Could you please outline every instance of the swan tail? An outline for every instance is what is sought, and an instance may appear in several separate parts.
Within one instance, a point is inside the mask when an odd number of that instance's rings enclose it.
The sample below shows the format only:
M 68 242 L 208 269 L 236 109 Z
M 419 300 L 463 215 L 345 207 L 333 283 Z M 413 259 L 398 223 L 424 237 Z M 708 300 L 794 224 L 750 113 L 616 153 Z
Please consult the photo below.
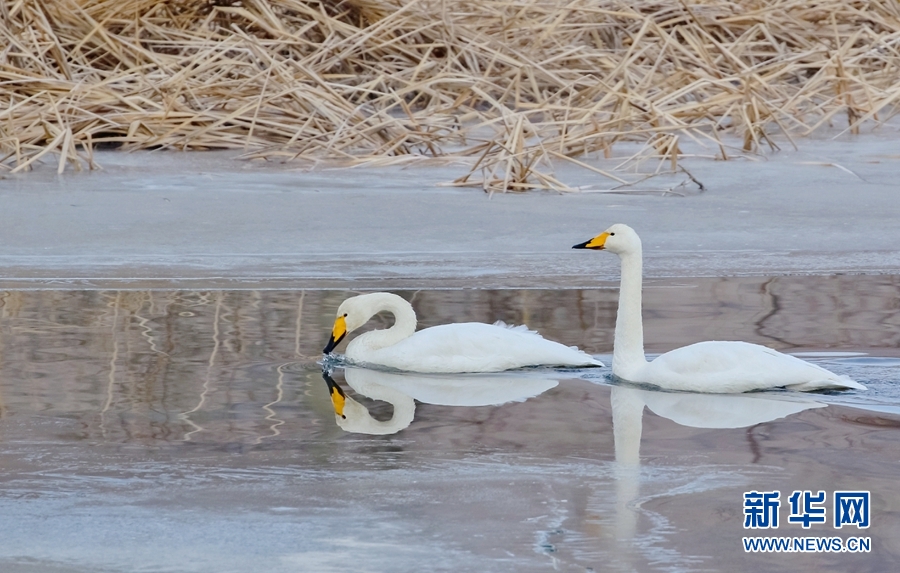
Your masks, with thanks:
M 812 391 L 830 389 L 848 390 L 852 389 L 857 390 L 866 390 L 865 386 L 853 380 L 847 376 L 841 375 L 836 378 L 809 381 L 798 384 L 789 385 L 784 388 L 797 391 Z

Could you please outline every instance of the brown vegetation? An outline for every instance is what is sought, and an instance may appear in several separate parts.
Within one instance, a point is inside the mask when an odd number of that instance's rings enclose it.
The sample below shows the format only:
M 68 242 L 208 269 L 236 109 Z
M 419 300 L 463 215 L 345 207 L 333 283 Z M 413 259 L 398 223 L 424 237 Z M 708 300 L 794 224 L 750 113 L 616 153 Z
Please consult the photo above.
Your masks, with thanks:
M 742 137 L 746 151 L 772 144 L 770 132 L 807 134 L 829 124 L 857 131 L 863 123 L 883 121 L 895 112 L 900 90 L 900 5 L 894 0 L 677 0 L 0 0 L 0 169 L 24 171 L 40 160 L 58 156 L 58 168 L 93 166 L 92 148 L 106 144 L 126 148 L 245 148 L 249 157 L 358 161 L 409 156 L 472 156 L 472 170 L 454 183 L 492 190 L 568 189 L 541 166 L 594 152 L 607 153 L 621 140 L 642 140 L 660 157 L 676 166 L 679 137 L 709 142 L 724 160 L 729 155 L 717 134 L 730 130 Z

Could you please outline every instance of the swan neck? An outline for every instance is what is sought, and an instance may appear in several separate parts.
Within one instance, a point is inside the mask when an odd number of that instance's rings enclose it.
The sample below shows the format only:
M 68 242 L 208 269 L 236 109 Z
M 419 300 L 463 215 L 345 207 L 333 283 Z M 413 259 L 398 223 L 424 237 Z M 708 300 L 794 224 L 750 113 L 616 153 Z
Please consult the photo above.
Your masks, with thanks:
M 415 331 L 417 322 L 415 313 L 411 305 L 404 300 L 391 297 L 381 300 L 373 309 L 372 316 L 380 312 L 386 311 L 392 314 L 394 318 L 394 323 L 390 328 L 371 331 L 360 336 L 354 342 L 371 350 L 377 350 L 391 346 L 411 336 Z
M 635 369 L 647 363 L 644 356 L 642 320 L 642 251 L 638 249 L 634 252 L 621 254 L 621 278 L 618 307 L 614 340 L 614 351 L 612 368 L 615 375 L 628 380 Z

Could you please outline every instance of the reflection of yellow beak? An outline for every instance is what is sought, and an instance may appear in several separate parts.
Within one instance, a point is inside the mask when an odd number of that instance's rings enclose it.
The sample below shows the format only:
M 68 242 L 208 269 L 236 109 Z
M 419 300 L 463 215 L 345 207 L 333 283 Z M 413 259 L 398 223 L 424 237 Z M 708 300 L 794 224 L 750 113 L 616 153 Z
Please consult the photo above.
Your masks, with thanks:
M 605 232 L 590 240 L 573 246 L 572 248 L 579 249 L 586 249 L 603 250 L 605 247 L 605 243 L 608 237 L 609 237 L 609 233 Z
M 333 351 L 334 349 L 341 341 L 347 333 L 346 322 L 344 316 L 338 316 L 335 321 L 331 337 L 323 352 L 327 354 Z
M 343 412 L 346 398 L 341 389 L 336 385 L 331 389 L 331 398 L 333 405 L 335 413 L 345 419 Z
M 327 383 L 335 414 L 342 418 L 346 418 L 343 412 L 346 400 L 346 396 L 338 384 L 327 373 L 323 371 L 323 377 Z

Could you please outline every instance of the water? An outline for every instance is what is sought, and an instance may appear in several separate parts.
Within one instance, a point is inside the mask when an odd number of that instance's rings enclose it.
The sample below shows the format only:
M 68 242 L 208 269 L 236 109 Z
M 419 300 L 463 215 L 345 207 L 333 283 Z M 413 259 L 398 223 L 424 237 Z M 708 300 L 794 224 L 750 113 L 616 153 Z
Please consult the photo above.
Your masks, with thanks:
M 864 383 L 869 391 L 808 395 L 780 392 L 734 396 L 671 394 L 609 385 L 608 370 L 531 370 L 478 380 L 336 370 L 333 376 L 357 414 L 338 420 L 318 362 L 344 291 L 0 291 L 0 570 L 16 572 L 193 571 L 422 571 L 572 571 L 633 571 L 828 570 L 885 571 L 900 558 L 900 487 L 896 486 L 900 415 L 900 276 L 840 276 L 710 279 L 650 282 L 645 287 L 645 333 L 648 354 L 705 339 L 741 339 L 793 353 Z M 610 361 L 617 291 L 609 290 L 434 290 L 398 293 L 413 302 L 422 326 L 471 320 L 525 323 L 552 339 L 582 348 Z M 741 548 L 743 491 L 782 491 L 782 528 L 752 535 L 870 536 L 874 548 L 869 554 L 745 554 Z M 787 495 L 794 490 L 871 490 L 873 498 L 872 526 L 866 530 L 787 526 Z M 389 317 L 375 317 L 369 327 L 390 325 Z

